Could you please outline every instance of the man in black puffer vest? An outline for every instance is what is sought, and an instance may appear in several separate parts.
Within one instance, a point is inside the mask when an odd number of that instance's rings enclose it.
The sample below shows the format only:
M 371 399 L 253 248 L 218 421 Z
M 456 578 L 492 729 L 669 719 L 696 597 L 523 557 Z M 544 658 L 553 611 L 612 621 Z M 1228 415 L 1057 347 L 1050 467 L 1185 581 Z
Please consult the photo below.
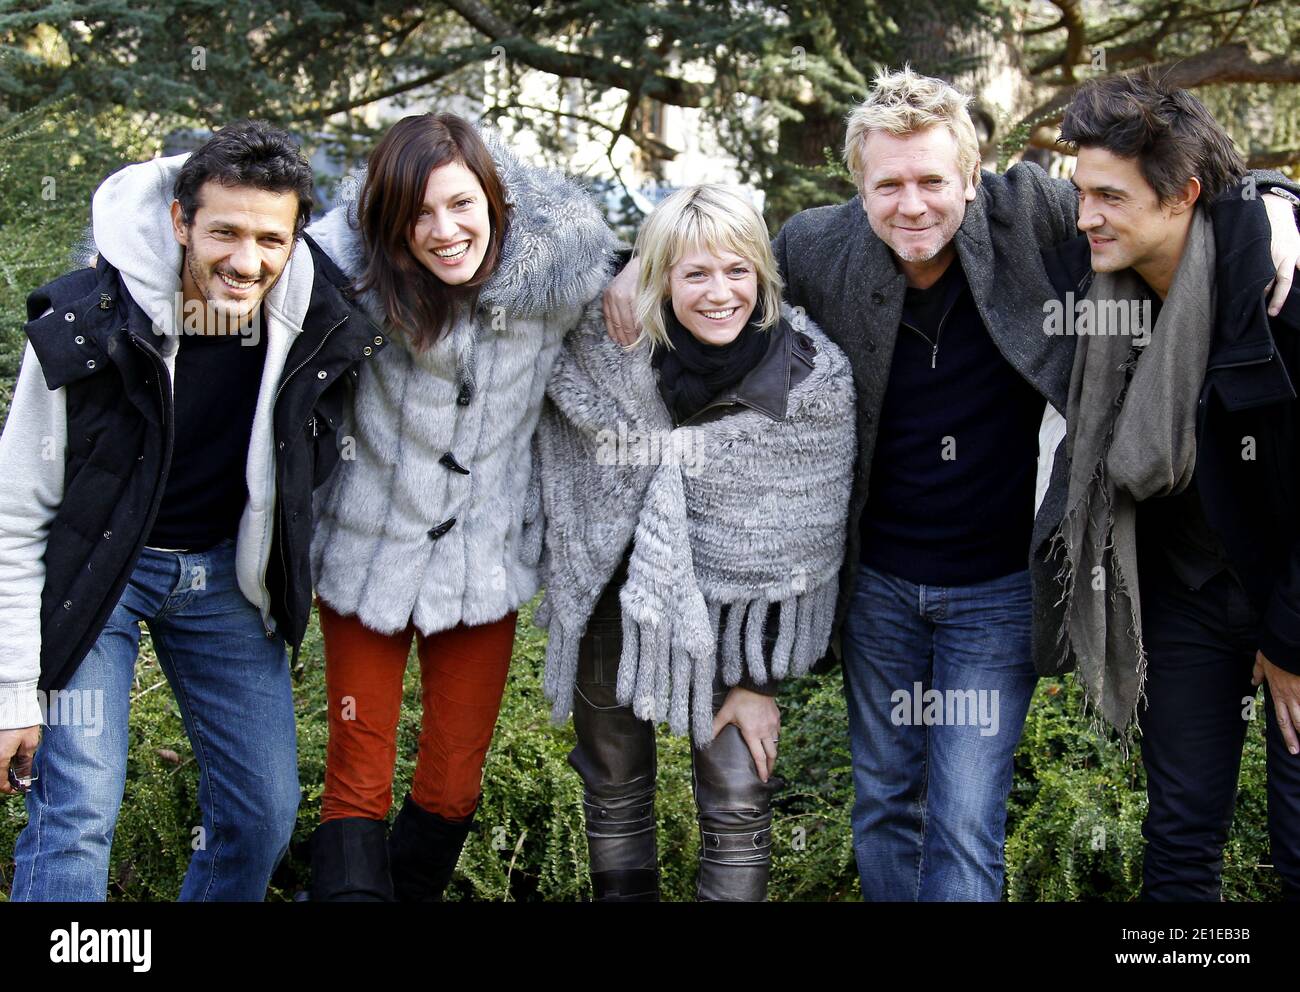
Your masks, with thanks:
M 111 842 L 126 780 L 129 708 L 142 620 L 174 693 L 199 767 L 202 822 L 186 838 L 194 851 L 180 895 L 184 900 L 260 900 L 289 842 L 299 801 L 295 725 L 286 642 L 298 650 L 310 615 L 312 494 L 342 457 L 338 425 L 360 363 L 384 346 L 385 338 L 351 302 L 345 278 L 302 232 L 312 208 L 313 172 L 287 133 L 246 120 L 224 128 L 194 153 L 131 166 L 106 179 L 93 197 L 92 216 L 97 262 L 34 291 L 28 301 L 28 345 L 0 446 L 0 792 L 25 791 L 29 819 L 15 847 L 14 901 L 105 899 Z

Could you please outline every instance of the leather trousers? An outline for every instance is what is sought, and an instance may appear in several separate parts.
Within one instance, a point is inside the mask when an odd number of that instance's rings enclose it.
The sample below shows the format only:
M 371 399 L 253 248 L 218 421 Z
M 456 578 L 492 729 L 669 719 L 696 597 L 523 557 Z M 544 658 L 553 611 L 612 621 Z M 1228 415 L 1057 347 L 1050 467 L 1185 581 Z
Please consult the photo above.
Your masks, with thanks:
M 584 781 L 584 803 L 594 898 L 599 901 L 641 901 L 658 899 L 655 799 L 656 757 L 654 725 L 617 703 L 615 685 L 621 650 L 621 625 L 616 596 L 607 594 L 600 602 L 581 643 L 574 701 L 574 725 L 578 742 L 568 759 Z M 706 748 L 692 748 L 694 797 L 697 805 L 701 844 L 697 897 L 701 901 L 762 901 L 766 895 L 771 853 L 771 796 L 777 779 L 764 783 L 758 776 L 752 756 L 737 727 L 730 725 Z M 721 707 L 729 689 L 716 682 L 712 699 L 715 712 Z

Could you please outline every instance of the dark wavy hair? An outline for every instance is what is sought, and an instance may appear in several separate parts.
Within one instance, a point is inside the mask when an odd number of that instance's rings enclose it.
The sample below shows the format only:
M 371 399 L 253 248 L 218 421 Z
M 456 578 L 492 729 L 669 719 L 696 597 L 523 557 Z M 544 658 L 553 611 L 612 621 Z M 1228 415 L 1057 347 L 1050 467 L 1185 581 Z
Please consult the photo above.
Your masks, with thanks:
M 1090 80 L 1081 87 L 1065 111 L 1059 140 L 1075 152 L 1082 147 L 1100 147 L 1121 158 L 1136 159 L 1143 175 L 1162 205 L 1172 201 L 1193 175 L 1201 182 L 1201 203 L 1220 195 L 1246 174 L 1247 165 L 1230 138 L 1195 95 L 1169 85 L 1150 67 L 1131 74 Z
M 310 219 L 314 201 L 314 175 L 311 166 L 302 156 L 299 145 L 287 132 L 260 120 L 243 120 L 226 125 L 189 156 L 176 178 L 172 193 L 180 203 L 183 221 L 187 227 L 193 224 L 199 204 L 199 191 L 206 182 L 214 181 L 225 187 L 245 186 L 276 193 L 297 193 L 299 206 L 295 227 L 295 236 L 300 233 Z
M 506 193 L 488 149 L 469 121 L 450 113 L 426 114 L 405 117 L 388 130 L 371 154 L 358 212 L 366 250 L 367 263 L 357 290 L 377 292 L 389 322 L 417 349 L 427 348 L 449 331 L 458 303 L 470 303 L 498 266 L 509 223 Z M 480 268 L 468 282 L 456 286 L 446 284 L 416 260 L 406 245 L 418 221 L 428 179 L 433 170 L 454 161 L 475 175 L 486 196 L 491 232 Z

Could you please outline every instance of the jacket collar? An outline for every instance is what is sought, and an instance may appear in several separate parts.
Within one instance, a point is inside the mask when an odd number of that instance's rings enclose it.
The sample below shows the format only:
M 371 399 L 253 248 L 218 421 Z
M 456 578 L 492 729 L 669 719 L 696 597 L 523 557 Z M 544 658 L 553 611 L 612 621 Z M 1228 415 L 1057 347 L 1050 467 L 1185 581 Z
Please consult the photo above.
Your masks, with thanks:
M 789 391 L 803 379 L 811 368 L 811 347 L 797 342 L 795 332 L 783 315 L 768 333 L 770 338 L 767 348 L 757 365 L 733 387 L 723 392 L 698 412 L 677 426 L 689 425 L 706 413 L 730 406 L 745 406 L 778 421 L 787 418 Z M 795 358 L 796 349 L 805 354 L 803 358 Z
M 882 294 L 887 298 L 900 298 L 905 282 L 905 277 L 896 262 L 891 249 L 871 228 L 860 193 L 845 204 L 850 227 L 844 285 L 868 287 L 868 295 Z M 843 300 L 850 327 L 860 322 L 862 317 L 857 301 L 847 297 Z
M 121 346 L 126 327 L 142 322 L 148 327 L 148 319 L 125 291 L 116 269 L 101 257 L 93 270 L 85 269 L 66 275 L 28 297 L 28 321 L 25 330 L 39 358 L 47 386 L 51 391 L 101 372 Z
M 992 239 L 989 228 L 989 220 L 982 191 L 977 186 L 977 196 L 967 204 L 963 220 L 953 238 L 953 244 L 966 276 L 966 281 L 977 304 L 993 298 L 995 270 Z

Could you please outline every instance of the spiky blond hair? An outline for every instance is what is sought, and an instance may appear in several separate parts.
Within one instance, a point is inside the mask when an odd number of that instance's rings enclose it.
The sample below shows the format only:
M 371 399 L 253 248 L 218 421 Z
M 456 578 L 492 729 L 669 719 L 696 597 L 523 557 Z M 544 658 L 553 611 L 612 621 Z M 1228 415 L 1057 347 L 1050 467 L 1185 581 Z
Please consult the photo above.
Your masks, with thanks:
M 947 127 L 957 141 L 959 168 L 963 177 L 971 177 L 978 184 L 980 159 L 978 140 L 968 109 L 970 99 L 942 80 L 922 75 L 905 65 L 901 70 L 891 71 L 883 68 L 877 72 L 867 98 L 848 115 L 844 154 L 844 161 L 857 186 L 861 190 L 866 165 L 863 154 L 864 141 L 872 131 L 885 131 L 896 136 L 904 136 L 926 128 L 941 125 Z

